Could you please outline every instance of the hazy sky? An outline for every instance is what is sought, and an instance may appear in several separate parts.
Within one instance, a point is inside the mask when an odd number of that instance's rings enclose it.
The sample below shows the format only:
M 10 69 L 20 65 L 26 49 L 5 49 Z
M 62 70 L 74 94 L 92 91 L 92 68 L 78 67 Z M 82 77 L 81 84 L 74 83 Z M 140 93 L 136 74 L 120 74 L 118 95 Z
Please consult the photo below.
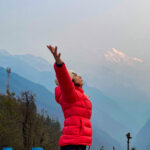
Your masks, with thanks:
M 54 62 L 51 55 L 46 48 L 46 44 L 57 44 L 59 49 L 62 53 L 62 57 L 68 62 L 71 60 L 75 63 L 80 59 L 85 59 L 85 64 L 89 60 L 88 56 L 93 57 L 92 61 L 94 61 L 94 57 L 103 50 L 109 51 L 111 48 L 115 48 L 131 57 L 137 57 L 150 64 L 149 58 L 150 52 L 150 8 L 149 10 L 150 0 L 62 0 L 12 0 L 0 0 L 0 49 L 5 49 L 14 54 L 30 53 L 39 56 L 43 57 L 51 62 Z

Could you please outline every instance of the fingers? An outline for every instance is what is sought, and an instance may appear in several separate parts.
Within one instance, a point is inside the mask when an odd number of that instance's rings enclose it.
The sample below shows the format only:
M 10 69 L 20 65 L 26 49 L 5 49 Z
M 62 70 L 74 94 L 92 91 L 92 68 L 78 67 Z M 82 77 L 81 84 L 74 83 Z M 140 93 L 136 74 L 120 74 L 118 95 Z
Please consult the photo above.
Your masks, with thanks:
M 58 55 L 59 59 L 60 58 L 61 54 L 60 52 Z
M 57 46 L 55 46 L 55 53 L 57 56 Z
M 47 48 L 52 52 L 53 52 L 52 49 L 51 45 L 47 45 Z
M 51 45 L 47 45 L 47 48 L 50 49 L 51 49 Z
M 55 58 L 56 60 L 58 56 L 60 59 L 61 53 L 57 54 L 57 46 L 53 47 L 51 45 L 47 45 L 47 47 L 51 52 Z
M 47 45 L 47 47 L 51 52 L 53 55 L 55 52 L 55 48 L 50 45 Z

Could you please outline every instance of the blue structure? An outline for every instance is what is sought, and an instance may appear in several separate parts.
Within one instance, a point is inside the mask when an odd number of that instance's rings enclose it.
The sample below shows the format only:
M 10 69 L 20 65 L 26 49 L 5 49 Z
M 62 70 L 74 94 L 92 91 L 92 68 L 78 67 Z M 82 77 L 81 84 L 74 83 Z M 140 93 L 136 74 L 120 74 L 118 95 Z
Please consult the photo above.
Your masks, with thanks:
M 32 150 L 45 150 L 41 147 L 34 147 L 36 148 L 32 148 Z M 3 150 L 13 150 L 13 148 L 9 147 L 4 147 Z
M 32 150 L 45 150 L 41 147 L 34 147 L 36 148 L 32 148 Z
M 9 147 L 4 147 L 3 150 L 13 150 L 13 148 Z

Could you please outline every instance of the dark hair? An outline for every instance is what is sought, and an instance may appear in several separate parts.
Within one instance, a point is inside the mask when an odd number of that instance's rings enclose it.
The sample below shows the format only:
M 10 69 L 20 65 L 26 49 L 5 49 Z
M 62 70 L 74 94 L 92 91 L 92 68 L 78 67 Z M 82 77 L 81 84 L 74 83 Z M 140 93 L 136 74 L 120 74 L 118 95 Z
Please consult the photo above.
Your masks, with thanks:
M 76 84 L 73 78 L 72 81 L 73 82 L 75 86 L 80 86 L 80 84 Z

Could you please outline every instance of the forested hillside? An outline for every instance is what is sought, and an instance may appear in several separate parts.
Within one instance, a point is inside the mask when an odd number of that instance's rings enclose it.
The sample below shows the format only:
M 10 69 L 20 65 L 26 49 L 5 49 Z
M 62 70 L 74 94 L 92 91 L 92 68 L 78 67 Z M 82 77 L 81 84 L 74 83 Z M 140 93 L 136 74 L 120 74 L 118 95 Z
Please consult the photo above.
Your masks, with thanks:
M 44 110 L 39 113 L 37 113 L 37 107 L 36 109 L 35 98 L 34 96 L 30 91 L 24 92 L 23 91 L 20 97 L 15 97 L 14 93 L 9 93 L 9 91 L 8 90 L 7 95 L 0 94 L 0 149 L 2 149 L 2 147 L 12 147 L 16 150 L 28 150 L 32 148 L 33 147 L 42 147 L 46 150 L 55 150 L 59 149 L 58 144 L 58 140 L 60 136 L 61 132 L 60 125 L 58 121 L 54 120 L 53 121 L 50 117 Z

